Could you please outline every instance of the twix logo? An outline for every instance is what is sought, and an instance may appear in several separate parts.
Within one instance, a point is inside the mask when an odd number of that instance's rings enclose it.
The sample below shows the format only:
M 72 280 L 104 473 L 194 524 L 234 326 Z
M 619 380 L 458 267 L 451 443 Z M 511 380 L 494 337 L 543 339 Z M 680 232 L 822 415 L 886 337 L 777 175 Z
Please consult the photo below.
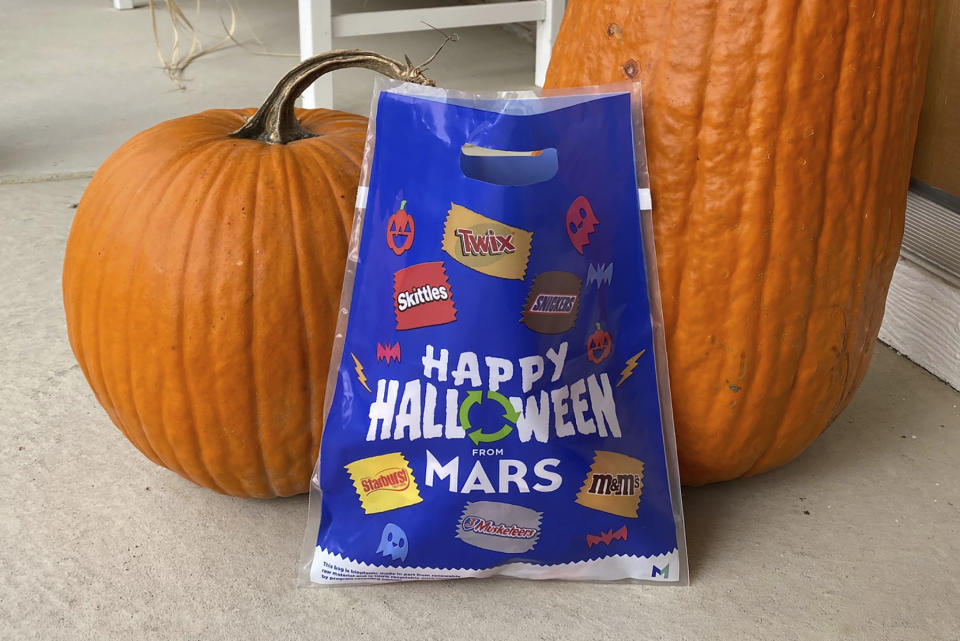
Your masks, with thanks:
M 455 228 L 454 233 L 459 238 L 461 251 L 464 256 L 485 256 L 511 254 L 517 250 L 513 240 L 513 234 L 509 233 L 505 235 L 498 234 L 492 229 L 488 229 L 485 234 L 478 234 L 469 228 Z

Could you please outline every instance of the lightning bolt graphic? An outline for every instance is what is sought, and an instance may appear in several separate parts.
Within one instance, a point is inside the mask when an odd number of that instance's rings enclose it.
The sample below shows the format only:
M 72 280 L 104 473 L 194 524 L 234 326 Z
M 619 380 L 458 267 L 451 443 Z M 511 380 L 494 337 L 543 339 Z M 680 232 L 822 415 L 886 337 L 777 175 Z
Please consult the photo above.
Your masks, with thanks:
M 355 364 L 355 371 L 357 375 L 358 380 L 368 392 L 372 392 L 368 386 L 366 377 L 363 371 L 363 367 L 355 355 L 352 353 L 350 354 Z
M 635 368 L 640 357 L 647 351 L 644 349 L 639 352 L 628 359 L 624 368 L 621 372 L 620 378 L 615 387 L 619 387 L 625 380 L 631 376 Z

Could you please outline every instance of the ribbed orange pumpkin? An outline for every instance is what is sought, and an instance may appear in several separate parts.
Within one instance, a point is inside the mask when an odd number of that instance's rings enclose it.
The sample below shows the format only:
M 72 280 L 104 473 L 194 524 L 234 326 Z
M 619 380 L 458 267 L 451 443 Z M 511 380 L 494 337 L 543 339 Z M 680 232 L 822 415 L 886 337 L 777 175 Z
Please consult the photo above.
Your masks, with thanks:
M 681 472 L 685 484 L 703 484 L 767 471 L 796 457 L 848 403 L 869 365 L 902 235 L 906 192 L 924 82 L 932 16 L 930 0 L 885 0 L 863 3 L 829 0 L 570 0 L 547 76 L 547 86 L 560 87 L 638 79 L 642 82 L 647 149 L 654 202 L 654 222 Z
M 79 204 L 67 246 L 63 277 L 64 304 L 71 345 L 89 383 L 114 423 L 145 456 L 201 485 L 236 496 L 257 497 L 287 496 L 307 491 L 321 433 L 324 395 L 367 122 L 364 117 L 326 110 L 293 112 L 293 101 L 320 73 L 347 66 L 364 66 L 404 80 L 427 82 L 417 69 L 368 52 L 339 51 L 305 62 L 285 77 L 253 118 L 254 110 L 213 110 L 159 124 L 126 142 L 98 169 Z

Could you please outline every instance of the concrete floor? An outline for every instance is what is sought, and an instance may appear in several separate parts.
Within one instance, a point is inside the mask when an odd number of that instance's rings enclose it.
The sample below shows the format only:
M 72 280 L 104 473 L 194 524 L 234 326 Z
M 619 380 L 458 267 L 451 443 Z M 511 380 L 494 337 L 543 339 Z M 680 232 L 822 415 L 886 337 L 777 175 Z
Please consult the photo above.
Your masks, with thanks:
M 258 106 L 285 72 L 297 62 L 297 58 L 257 55 L 237 46 L 198 58 L 186 71 L 186 91 L 179 91 L 161 70 L 151 30 L 150 14 L 146 8 L 117 12 L 109 0 L 92 3 L 61 0 L 32 3 L 13 0 L 0 0 L 4 18 L 0 23 L 0 115 L 0 182 L 58 176 L 89 175 L 109 154 L 132 135 L 160 121 L 208 109 Z M 529 89 L 533 87 L 534 46 L 499 27 L 456 29 L 461 41 L 449 45 L 430 66 L 430 76 L 444 86 L 476 90 Z M 297 0 L 232 0 L 240 8 L 239 37 L 253 49 L 251 29 L 271 53 L 298 52 Z M 335 47 L 372 49 L 399 59 L 405 54 L 415 61 L 427 60 L 443 38 L 433 31 L 336 39 Z M 368 114 L 374 73 L 366 70 L 346 70 L 333 74 L 336 109 Z M 335 12 L 432 5 L 457 4 L 457 0 L 335 0 Z M 212 45 L 224 36 L 216 10 L 219 1 L 203 0 L 198 24 L 205 44 Z M 163 36 L 169 36 L 169 19 L 158 21 Z M 194 2 L 179 0 L 192 19 Z M 169 37 L 161 41 L 169 48 Z
M 304 525 L 306 500 L 245 501 L 219 496 L 189 483 L 142 458 L 111 424 L 87 386 L 66 342 L 59 283 L 64 242 L 86 179 L 21 183 L 43 175 L 89 171 L 130 134 L 159 120 L 210 106 L 254 105 L 292 60 L 257 57 L 235 49 L 196 63 L 187 93 L 174 92 L 156 67 L 144 10 L 124 13 L 62 1 L 37 7 L 7 1 L 0 36 L 5 64 L 0 66 L 2 147 L 0 198 L 0 572 L 0 639 L 476 639 L 772 639 L 960 640 L 960 395 L 882 345 L 851 408 L 794 463 L 761 477 L 684 491 L 693 586 L 679 588 L 487 580 L 312 591 L 294 589 L 295 566 Z M 437 78 L 464 87 L 524 87 L 532 75 L 533 47 L 497 29 L 477 29 L 435 66 Z M 290 1 L 283 12 L 242 4 L 268 45 L 279 50 L 296 48 Z M 339 106 L 363 111 L 371 78 L 361 75 L 337 83 Z M 377 39 L 384 50 L 424 57 L 433 40 L 407 36 Z M 27 18 L 45 26 L 27 30 Z

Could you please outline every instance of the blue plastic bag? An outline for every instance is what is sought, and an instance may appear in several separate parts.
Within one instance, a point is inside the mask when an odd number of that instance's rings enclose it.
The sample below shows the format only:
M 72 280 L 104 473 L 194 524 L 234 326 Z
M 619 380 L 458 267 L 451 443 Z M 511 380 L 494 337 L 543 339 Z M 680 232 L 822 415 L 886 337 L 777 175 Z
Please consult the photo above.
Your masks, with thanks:
M 493 99 L 437 89 L 381 81 L 376 90 L 326 402 L 327 417 L 314 479 L 300 575 L 302 584 L 332 585 L 502 575 L 541 579 L 643 580 L 686 584 L 687 565 L 652 240 L 638 88 L 538 98 L 530 94 L 502 94 Z

